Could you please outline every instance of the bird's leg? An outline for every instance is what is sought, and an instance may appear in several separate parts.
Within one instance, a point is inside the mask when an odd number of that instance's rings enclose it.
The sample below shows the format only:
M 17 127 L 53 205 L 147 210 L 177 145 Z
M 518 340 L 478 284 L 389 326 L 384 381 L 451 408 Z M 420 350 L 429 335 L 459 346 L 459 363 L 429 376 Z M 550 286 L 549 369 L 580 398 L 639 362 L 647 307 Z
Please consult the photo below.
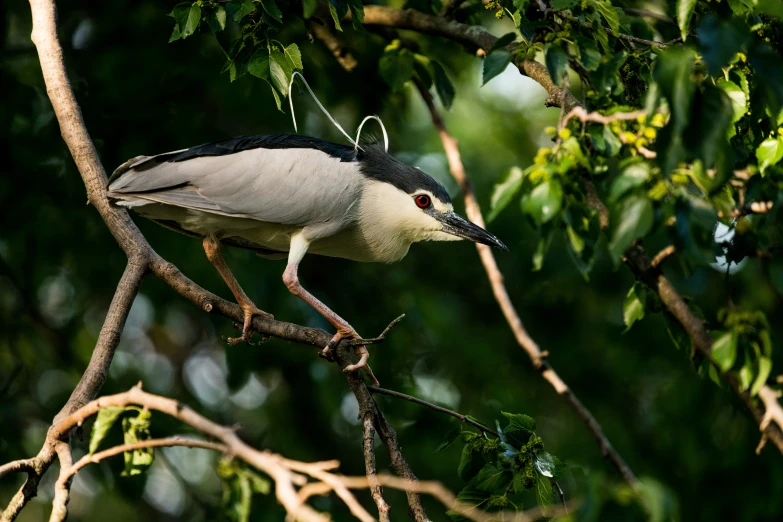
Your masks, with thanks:
M 356 339 L 361 338 L 353 327 L 319 300 L 302 287 L 298 279 L 298 263 L 289 263 L 283 275 L 284 282 L 291 292 L 306 302 L 316 310 L 336 328 L 337 332 L 323 350 L 322 354 L 327 357 L 341 339 Z M 363 368 L 373 382 L 375 386 L 380 385 L 367 362 L 370 354 L 365 346 L 356 346 L 356 353 L 359 358 L 358 362 L 345 367 L 344 371 L 355 371 Z
M 258 315 L 269 319 L 273 319 L 272 315 L 259 309 L 250 299 L 245 293 L 226 263 L 221 253 L 219 241 L 212 237 L 208 236 L 203 239 L 203 246 L 207 256 L 210 261 L 215 267 L 228 286 L 243 311 L 244 318 L 242 330 L 242 336 L 237 338 L 228 338 L 227 342 L 232 345 L 244 341 L 248 343 L 252 335 L 251 323 L 253 315 Z

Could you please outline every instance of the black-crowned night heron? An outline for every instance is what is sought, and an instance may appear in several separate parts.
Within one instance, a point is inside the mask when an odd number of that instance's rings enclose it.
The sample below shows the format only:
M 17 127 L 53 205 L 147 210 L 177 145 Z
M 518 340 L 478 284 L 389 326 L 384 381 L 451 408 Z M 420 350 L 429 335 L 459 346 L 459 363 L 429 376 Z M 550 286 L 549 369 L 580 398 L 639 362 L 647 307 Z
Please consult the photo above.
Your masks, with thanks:
M 420 170 L 401 163 L 378 146 L 351 147 L 294 135 L 260 135 L 223 140 L 160 155 L 135 157 L 119 167 L 109 179 L 109 196 L 120 206 L 132 208 L 141 215 L 175 231 L 201 238 L 207 255 L 229 287 L 244 312 L 243 336 L 229 340 L 230 344 L 250 340 L 251 320 L 254 315 L 272 317 L 254 304 L 243 291 L 221 255 L 220 244 L 249 248 L 264 258 L 289 260 L 282 278 L 289 290 L 312 306 L 338 330 L 324 350 L 325 355 L 343 338 L 360 338 L 352 326 L 302 287 L 297 276 L 298 265 L 307 252 L 359 261 L 394 262 L 404 257 L 412 243 L 425 240 L 448 241 L 463 238 L 504 249 L 505 245 L 493 235 L 454 213 L 449 195 L 441 184 Z M 367 365 L 368 351 L 358 346 L 359 361 L 347 370 L 365 368 L 375 381 Z

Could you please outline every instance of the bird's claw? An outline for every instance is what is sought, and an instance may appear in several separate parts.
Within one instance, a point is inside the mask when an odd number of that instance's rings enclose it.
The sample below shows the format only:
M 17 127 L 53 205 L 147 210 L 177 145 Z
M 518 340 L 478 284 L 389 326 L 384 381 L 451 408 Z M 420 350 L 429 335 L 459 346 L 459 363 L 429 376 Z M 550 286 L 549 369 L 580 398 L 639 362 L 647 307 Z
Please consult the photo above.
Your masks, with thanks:
M 269 319 L 274 319 L 273 315 L 263 311 L 252 304 L 248 306 L 243 306 L 244 318 L 243 325 L 241 326 L 242 334 L 240 337 L 232 338 L 233 337 L 224 338 L 227 343 L 232 346 L 244 342 L 251 346 L 256 346 L 256 344 L 250 341 L 254 331 L 252 328 L 252 318 L 256 315 Z M 260 344 L 266 343 L 270 337 L 262 335 L 262 339 Z M 234 326 L 239 329 L 240 327 L 236 322 Z
M 355 352 L 360 360 L 356 363 L 348 365 L 343 369 L 344 374 L 357 371 L 363 369 L 368 376 L 372 381 L 374 386 L 378 386 L 379 382 L 373 373 L 368 363 L 369 353 L 366 346 L 360 345 L 355 347 Z M 339 331 L 335 334 L 326 346 L 320 353 L 320 356 L 325 358 L 330 361 L 334 361 L 333 352 L 334 347 L 343 339 L 359 339 L 361 338 L 355 330 Z

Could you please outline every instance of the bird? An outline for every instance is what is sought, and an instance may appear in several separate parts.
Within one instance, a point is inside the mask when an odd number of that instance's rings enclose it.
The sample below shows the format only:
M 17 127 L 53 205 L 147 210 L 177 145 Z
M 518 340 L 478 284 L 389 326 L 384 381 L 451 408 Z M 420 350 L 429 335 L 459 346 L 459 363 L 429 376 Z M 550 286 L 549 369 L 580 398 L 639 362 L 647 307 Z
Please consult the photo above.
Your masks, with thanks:
M 243 312 L 242 336 L 227 339 L 227 343 L 251 342 L 253 316 L 274 317 L 256 306 L 243 290 L 222 256 L 222 245 L 252 250 L 263 259 L 288 259 L 282 278 L 289 291 L 309 304 L 337 329 L 335 334 L 321 352 L 326 357 L 341 339 L 361 339 L 353 327 L 302 286 L 297 275 L 301 260 L 308 253 L 357 261 L 390 263 L 401 260 L 414 242 L 466 240 L 508 250 L 498 238 L 455 212 L 446 187 L 421 170 L 403 163 L 374 142 L 351 147 L 301 135 L 264 134 L 231 138 L 152 156 L 137 156 L 120 165 L 108 179 L 108 196 L 114 205 L 125 207 L 171 230 L 201 239 L 207 257 L 225 281 Z M 378 383 L 368 364 L 369 353 L 364 345 L 355 347 L 359 362 L 346 366 L 345 371 L 364 370 L 374 383 Z

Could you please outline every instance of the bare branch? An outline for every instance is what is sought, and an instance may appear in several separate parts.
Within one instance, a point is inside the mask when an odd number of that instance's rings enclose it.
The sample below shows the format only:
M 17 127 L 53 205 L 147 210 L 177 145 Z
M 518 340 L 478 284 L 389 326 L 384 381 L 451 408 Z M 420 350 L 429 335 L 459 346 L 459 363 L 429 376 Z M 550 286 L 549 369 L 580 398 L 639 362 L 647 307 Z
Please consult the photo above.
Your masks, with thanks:
M 53 502 L 52 512 L 50 516 L 50 522 L 63 522 L 67 517 L 67 505 L 70 499 L 70 491 L 72 475 L 68 472 L 73 466 L 73 459 L 69 443 L 65 441 L 56 441 L 55 447 L 60 463 L 60 474 L 55 486 L 55 494 Z
M 382 490 L 377 478 L 377 474 L 375 452 L 375 431 L 371 412 L 366 412 L 362 418 L 363 428 L 363 449 L 365 462 L 366 474 L 371 495 L 378 509 L 380 522 L 390 522 L 389 513 L 390 508 L 383 497 Z
M 568 509 L 573 509 L 578 506 L 571 503 L 558 508 L 550 507 L 544 512 L 541 508 L 537 507 L 521 512 L 504 511 L 498 512 L 485 512 L 473 505 L 458 501 L 454 494 L 437 481 L 417 481 L 413 482 L 386 474 L 378 474 L 377 481 L 384 486 L 395 489 L 406 490 L 411 490 L 432 496 L 452 511 L 465 517 L 478 522 L 496 522 L 500 520 L 512 522 L 531 522 L 546 517 L 559 517 L 567 514 Z M 328 493 L 331 489 L 328 484 L 320 483 L 311 483 L 300 490 L 300 494 L 306 498 L 316 495 L 322 495 Z M 357 477 L 341 476 L 340 480 L 347 487 L 353 489 L 363 489 L 368 487 L 369 483 L 367 477 Z
M 477 243 L 477 249 L 491 285 L 495 297 L 519 345 L 525 350 L 533 365 L 551 385 L 558 394 L 562 396 L 584 421 L 599 444 L 604 456 L 610 460 L 628 484 L 634 488 L 638 487 L 638 480 L 620 455 L 613 447 L 604 433 L 600 425 L 594 417 L 553 369 L 547 359 L 549 353 L 542 351 L 526 330 L 512 302 L 503 282 L 503 278 L 490 247 Z M 485 224 L 478 202 L 461 160 L 457 141 L 451 136 L 434 104 L 431 94 L 419 86 L 421 94 L 430 112 L 433 123 L 439 133 L 448 161 L 451 173 L 460 185 L 464 194 L 467 217 L 474 223 L 484 228 Z

